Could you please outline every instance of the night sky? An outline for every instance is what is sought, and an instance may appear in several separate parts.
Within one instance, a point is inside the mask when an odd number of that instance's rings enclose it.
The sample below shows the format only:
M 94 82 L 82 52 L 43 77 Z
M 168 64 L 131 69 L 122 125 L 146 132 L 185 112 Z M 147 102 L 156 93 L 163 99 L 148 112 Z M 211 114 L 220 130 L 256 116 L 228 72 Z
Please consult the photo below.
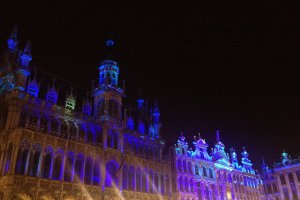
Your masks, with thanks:
M 227 152 L 232 145 L 240 152 L 245 145 L 251 158 L 258 167 L 263 156 L 270 163 L 280 160 L 280 153 L 285 149 L 294 157 L 299 156 L 300 136 L 300 13 L 296 0 L 268 1 L 244 1 L 199 0 L 196 6 L 185 1 L 164 3 L 151 1 L 147 5 L 142 1 L 128 3 L 121 1 L 106 3 L 100 1 L 96 4 L 84 1 L 69 1 L 65 0 L 56 5 L 53 1 L 39 1 L 35 2 L 25 1 L 12 5 L 12 1 L 0 4 L 0 39 L 1 49 L 6 48 L 6 41 L 12 30 L 14 25 L 18 23 L 20 46 L 24 47 L 26 40 L 31 40 L 33 55 L 32 64 L 42 71 L 54 74 L 79 88 L 89 90 L 93 79 L 98 80 L 98 65 L 103 57 L 105 40 L 112 37 L 116 42 L 116 56 L 120 65 L 121 80 L 126 79 L 127 104 L 134 105 L 140 88 L 147 99 L 152 102 L 157 98 L 159 103 L 163 125 L 162 136 L 168 143 L 173 145 L 182 131 L 189 142 L 199 131 L 211 146 L 215 141 L 215 131 L 220 128 L 221 140 L 225 143 Z

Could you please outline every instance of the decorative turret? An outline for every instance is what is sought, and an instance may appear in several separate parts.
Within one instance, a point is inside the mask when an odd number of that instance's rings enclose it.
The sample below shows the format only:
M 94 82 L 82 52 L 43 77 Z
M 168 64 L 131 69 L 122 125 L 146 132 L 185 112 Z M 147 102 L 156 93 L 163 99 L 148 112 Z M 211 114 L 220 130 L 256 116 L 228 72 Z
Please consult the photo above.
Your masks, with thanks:
M 15 26 L 12 33 L 7 41 L 8 47 L 9 50 L 13 52 L 15 52 L 17 49 L 18 40 L 17 39 L 17 26 Z
M 160 121 L 160 113 L 157 101 L 156 99 L 153 111 L 153 119 L 154 123 L 159 123 Z
M 66 101 L 65 106 L 67 109 L 74 110 L 76 105 L 76 96 L 73 95 L 73 87 L 71 87 L 71 91 L 70 93 L 66 95 Z
M 50 89 L 49 87 L 47 93 L 46 97 L 46 101 L 51 103 L 56 104 L 57 102 L 58 96 L 58 92 L 55 87 L 55 79 L 53 79 L 52 82 L 52 86 Z
M 149 129 L 149 133 L 152 138 L 159 138 L 160 136 L 160 129 L 161 125 L 160 120 L 160 112 L 158 106 L 157 100 L 156 99 L 154 107 L 152 111 L 152 124 L 151 124 Z
M 241 153 L 242 157 L 242 161 L 241 161 L 243 166 L 243 170 L 249 173 L 255 174 L 253 173 L 255 173 L 253 169 L 252 170 L 252 165 L 253 165 L 251 161 L 248 157 L 249 157 L 249 155 L 244 146 L 243 148 L 243 152 Z
M 229 158 L 225 151 L 225 145 L 221 142 L 220 138 L 220 134 L 219 130 L 217 130 L 216 135 L 216 141 L 215 148 L 213 150 L 212 156 L 214 161 L 218 162 L 220 164 L 224 165 L 229 166 L 231 165 L 229 159 Z
M 238 162 L 238 159 L 236 151 L 235 152 L 234 148 L 231 148 L 230 150 L 231 160 L 232 166 L 236 169 L 240 169 L 240 166 Z
M 283 151 L 281 159 L 281 162 L 283 166 L 289 165 L 291 162 L 291 158 L 290 158 L 288 153 L 287 152 L 286 153 L 284 149 Z
M 139 92 L 139 96 L 137 100 L 138 108 L 140 110 L 144 108 L 144 98 L 142 96 L 142 92 L 140 88 Z
M 175 144 L 176 154 L 185 155 L 187 155 L 188 151 L 188 144 L 185 140 L 185 138 L 182 131 L 181 134 L 177 142 L 177 144 Z
M 37 81 L 37 72 L 35 68 L 34 78 L 32 79 L 34 80 L 30 80 L 27 87 L 27 91 L 31 96 L 38 97 L 40 84 Z
M 262 166 L 261 167 L 264 175 L 268 172 L 268 168 L 269 170 L 267 163 L 266 165 L 265 160 L 263 157 L 262 162 Z
M 119 67 L 118 66 L 117 62 L 114 60 L 113 61 L 112 50 L 114 46 L 114 41 L 112 40 L 107 40 L 106 43 L 106 48 L 108 52 L 107 58 L 103 61 L 101 63 L 99 67 L 99 86 L 106 85 L 118 86 Z
M 92 105 L 89 99 L 89 95 L 87 93 L 86 98 L 83 99 L 82 112 L 87 115 L 91 115 L 92 107 Z
M 193 157 L 202 159 L 207 160 L 211 160 L 211 158 L 208 154 L 207 149 L 209 145 L 206 143 L 205 139 L 202 139 L 200 135 L 200 134 L 199 132 L 198 137 L 194 136 L 194 140 L 193 143 L 195 147 L 195 151 L 193 153 Z
M 96 117 L 102 121 L 118 120 L 121 118 L 122 98 L 124 95 L 122 88 L 118 87 L 119 66 L 113 57 L 112 51 L 114 46 L 114 40 L 106 40 L 106 46 L 107 54 L 105 59 L 101 63 L 99 67 L 99 85 L 93 92 L 92 97 L 94 97 L 94 109 L 93 113 L 95 117 Z
M 20 58 L 21 62 L 20 65 L 24 67 L 28 67 L 31 60 L 32 60 L 31 51 L 31 43 L 32 42 L 28 41 L 23 52 L 21 53 Z

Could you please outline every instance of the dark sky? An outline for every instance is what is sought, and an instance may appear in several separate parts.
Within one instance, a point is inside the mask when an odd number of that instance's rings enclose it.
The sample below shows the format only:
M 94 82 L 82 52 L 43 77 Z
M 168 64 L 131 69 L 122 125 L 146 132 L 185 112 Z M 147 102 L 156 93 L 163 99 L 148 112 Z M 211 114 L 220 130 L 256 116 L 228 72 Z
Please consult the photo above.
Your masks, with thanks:
M 133 104 L 141 87 L 145 96 L 152 102 L 158 97 L 163 123 L 163 138 L 173 145 L 182 130 L 189 141 L 199 132 L 213 146 L 216 128 L 221 130 L 221 138 L 228 150 L 232 145 L 239 151 L 246 146 L 252 160 L 258 165 L 264 156 L 269 163 L 279 159 L 281 151 L 285 149 L 294 156 L 298 155 L 300 143 L 300 12 L 295 0 L 269 1 L 246 1 L 199 0 L 197 4 L 191 4 L 186 1 L 164 3 L 151 1 L 147 4 L 143 1 L 127 3 L 123 1 L 111 1 L 107 3 L 100 1 L 96 4 L 85 1 L 64 0 L 57 4 L 53 1 L 39 1 L 35 2 L 25 1 L 14 4 L 10 1 L 0 5 L 0 38 L 1 48 L 6 47 L 6 41 L 15 23 L 19 26 L 20 46 L 24 46 L 26 40 L 32 40 L 33 56 L 32 63 L 42 70 L 56 75 L 83 89 L 90 89 L 91 80 L 99 78 L 97 68 L 103 56 L 104 42 L 109 36 L 116 40 L 116 55 L 120 64 L 121 78 L 126 80 L 127 96 L 126 102 Z

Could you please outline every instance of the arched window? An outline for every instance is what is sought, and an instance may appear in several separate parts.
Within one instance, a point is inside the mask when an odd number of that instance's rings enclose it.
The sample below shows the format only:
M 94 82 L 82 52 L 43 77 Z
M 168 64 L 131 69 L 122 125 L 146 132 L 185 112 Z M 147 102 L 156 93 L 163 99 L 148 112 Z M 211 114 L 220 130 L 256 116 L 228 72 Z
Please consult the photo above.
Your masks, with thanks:
M 122 189 L 124 190 L 128 190 L 128 167 L 125 165 L 123 165 L 123 170 L 122 181 L 123 181 L 122 185 Z
M 147 185 L 146 187 L 147 184 L 146 175 L 144 171 L 142 173 L 142 192 L 147 192 Z
M 64 181 L 71 181 L 72 179 L 72 175 L 73 165 L 75 157 L 74 153 L 72 152 L 68 152 L 65 164 L 64 177 Z
M 60 176 L 62 167 L 62 157 L 63 156 L 59 155 L 55 157 L 54 162 L 53 173 L 52 178 L 55 180 L 60 180 Z
M 165 194 L 165 179 L 164 175 L 161 175 L 161 193 L 164 194 Z
M 105 101 L 102 99 L 101 99 L 98 104 L 98 116 L 103 115 L 104 115 L 105 105 Z
M 199 169 L 197 165 L 195 165 L 195 174 L 197 175 L 201 175 L 199 173 Z
M 170 188 L 170 181 L 168 175 L 166 178 L 166 194 L 169 195 L 170 193 L 169 186 Z
M 87 138 L 88 142 L 94 142 L 95 141 L 94 132 L 96 132 L 92 129 L 91 128 L 90 126 L 87 131 Z
M 118 149 L 118 135 L 115 131 L 111 130 L 110 129 L 107 139 L 107 145 L 111 148 Z
M 192 173 L 192 166 L 190 162 L 188 162 L 188 171 L 191 175 Z
M 32 152 L 30 158 L 29 174 L 31 176 L 37 176 L 38 169 L 39 163 L 41 152 L 39 151 L 34 151 L 36 152 Z
M 118 117 L 118 104 L 116 100 L 111 99 L 109 102 L 109 114 L 114 117 Z
M 134 168 L 131 166 L 129 170 L 128 177 L 128 186 L 129 190 L 134 190 L 135 186 L 135 180 L 134 175 L 135 171 L 134 173 Z
M 51 151 L 47 151 L 45 156 L 44 159 L 43 168 L 43 172 L 42 177 L 45 178 L 49 178 L 50 174 L 50 170 L 52 159 L 52 153 Z
M 179 177 L 178 183 L 179 189 L 182 193 L 183 191 L 183 182 L 182 177 Z
M 76 158 L 75 165 L 75 178 L 74 176 L 75 181 L 81 180 L 82 182 L 83 172 L 83 160 L 84 158 L 82 154 L 78 154 Z
M 98 161 L 95 160 L 94 162 L 93 173 L 93 185 L 99 185 L 100 183 L 100 169 Z
M 194 192 L 194 184 L 193 179 L 190 179 L 190 189 L 193 194 Z
M 61 124 L 60 133 L 64 135 L 67 135 L 68 129 L 68 124 L 64 121 L 62 120 Z
M 106 171 L 105 186 L 108 187 L 113 187 L 111 186 L 116 185 L 117 187 L 118 181 L 117 176 L 118 164 L 116 162 L 112 161 L 111 161 L 106 164 Z
M 84 183 L 87 184 L 91 184 L 92 178 L 92 172 L 93 160 L 92 158 L 88 158 L 86 161 L 85 166 L 85 170 Z
M 102 144 L 102 130 L 100 127 L 96 129 L 96 143 L 101 144 Z
M 184 159 L 183 161 L 183 170 L 186 174 L 187 170 L 186 161 Z
M 177 163 L 177 167 L 179 172 L 182 172 L 182 164 L 180 159 L 178 159 Z
M 155 191 L 158 191 L 159 187 L 159 178 L 158 174 L 155 174 L 154 177 L 154 183 Z
M 77 128 L 75 124 L 74 123 L 70 123 L 70 129 L 69 134 L 71 139 L 77 139 Z
M 141 170 L 139 169 L 137 169 L 136 174 L 136 191 L 141 192 Z
M 42 118 L 41 116 L 40 123 L 40 130 L 43 131 L 47 131 L 48 129 L 48 120 L 44 115 Z
M 203 176 L 207 177 L 207 171 L 205 165 L 203 168 Z
M 149 192 L 152 193 L 154 192 L 154 188 L 153 187 L 154 183 L 153 178 L 153 172 L 151 169 L 149 172 Z
M 84 140 L 85 138 L 86 133 L 86 129 L 84 128 L 82 124 L 80 124 L 79 127 L 79 139 Z
M 29 117 L 29 125 L 28 123 L 29 127 L 30 128 L 31 128 L 35 129 L 37 126 L 37 116 L 33 114 L 32 113 Z
M 25 175 L 25 171 L 27 162 L 27 158 L 29 153 L 29 150 L 28 149 L 22 150 L 24 149 L 19 149 L 18 156 L 17 166 L 16 169 L 18 174 Z
M 52 133 L 56 133 L 58 130 L 58 122 L 56 120 L 52 120 L 51 123 L 51 131 Z
M 212 178 L 213 178 L 213 172 L 211 168 L 209 168 L 209 177 Z
M 21 127 L 25 127 L 26 123 L 26 117 L 27 117 L 26 113 L 22 112 L 21 112 L 19 120 L 19 126 Z
M 189 192 L 189 183 L 188 178 L 185 178 L 185 191 L 188 192 Z

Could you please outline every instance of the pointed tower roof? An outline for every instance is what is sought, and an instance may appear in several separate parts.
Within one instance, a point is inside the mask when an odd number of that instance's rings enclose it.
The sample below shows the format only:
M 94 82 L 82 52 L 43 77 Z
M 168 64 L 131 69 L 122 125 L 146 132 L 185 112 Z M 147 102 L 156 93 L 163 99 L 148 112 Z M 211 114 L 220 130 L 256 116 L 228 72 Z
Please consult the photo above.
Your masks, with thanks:
M 17 26 L 15 26 L 8 40 L 7 39 L 8 49 L 10 49 L 11 51 L 15 51 L 18 43 L 17 36 L 18 29 Z

